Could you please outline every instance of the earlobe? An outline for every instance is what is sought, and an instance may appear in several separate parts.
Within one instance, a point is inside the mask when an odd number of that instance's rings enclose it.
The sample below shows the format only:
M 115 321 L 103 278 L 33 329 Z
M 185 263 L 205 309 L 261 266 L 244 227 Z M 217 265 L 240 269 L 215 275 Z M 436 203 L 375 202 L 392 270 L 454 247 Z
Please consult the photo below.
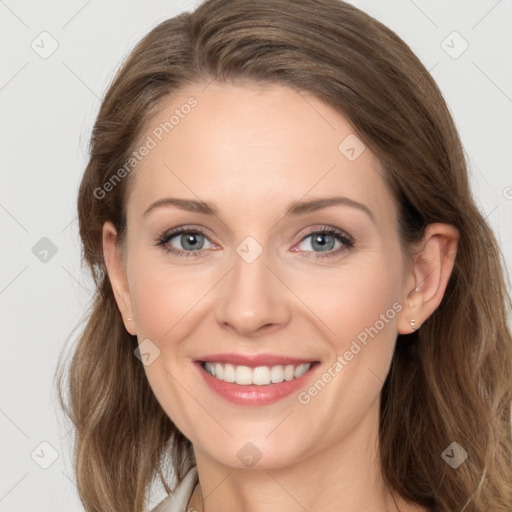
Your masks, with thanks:
M 399 334 L 408 334 L 414 332 L 420 328 L 425 319 L 423 318 L 422 314 L 424 303 L 424 295 L 421 290 L 421 286 L 418 285 L 407 294 L 404 302 L 405 304 L 398 317 L 398 321 L 397 326 Z M 417 283 L 417 277 L 413 273 L 412 278 Z
M 130 334 L 136 335 L 136 327 L 133 318 L 133 313 L 128 283 L 125 266 L 123 261 L 121 249 L 118 243 L 117 232 L 114 226 L 110 221 L 104 223 L 102 235 L 103 249 L 103 255 L 108 275 L 113 291 L 116 302 L 124 321 L 125 327 Z
M 408 289 L 404 290 L 405 296 L 405 305 L 398 320 L 398 334 L 408 334 L 420 328 L 421 324 L 432 314 L 442 301 L 451 274 L 454 266 L 459 236 L 458 230 L 453 225 L 438 223 L 427 225 L 423 239 L 418 250 L 414 255 L 414 263 L 408 281 Z

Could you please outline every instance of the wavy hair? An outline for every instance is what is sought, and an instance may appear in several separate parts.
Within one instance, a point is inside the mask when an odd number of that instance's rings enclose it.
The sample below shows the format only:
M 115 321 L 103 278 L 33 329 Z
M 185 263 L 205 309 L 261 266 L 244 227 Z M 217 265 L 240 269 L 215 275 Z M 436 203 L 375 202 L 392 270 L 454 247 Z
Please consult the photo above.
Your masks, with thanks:
M 156 26 L 137 45 L 121 65 L 102 102 L 90 139 L 89 158 L 79 189 L 77 207 L 83 259 L 93 276 L 96 290 L 66 372 L 61 358 L 57 368 L 59 402 L 75 429 L 73 461 L 80 498 L 88 512 L 143 512 L 150 488 L 158 476 L 166 491 L 171 492 L 165 469 L 171 468 L 179 482 L 195 460 L 191 444 L 177 429 L 154 397 L 140 361 L 134 355 L 137 339 L 125 330 L 106 270 L 102 249 L 102 226 L 107 220 L 114 223 L 121 241 L 126 228 L 126 197 L 131 175 L 125 178 L 100 200 L 96 192 L 126 163 L 144 133 L 144 127 L 170 95 L 191 85 L 250 81 L 288 86 L 312 94 L 346 117 L 383 166 L 386 180 L 399 206 L 400 238 L 405 255 L 431 222 L 454 224 L 460 235 L 454 266 L 442 303 L 415 333 L 398 336 L 392 364 L 382 390 L 379 435 L 382 474 L 389 486 L 408 500 L 439 512 L 509 512 L 512 508 L 512 439 L 511 424 L 512 378 L 512 339 L 506 316 L 511 307 L 500 249 L 469 188 L 466 158 L 452 116 L 435 81 L 404 41 L 377 20 L 341 0 L 206 0 L 191 13 L 183 13 Z M 468 452 L 468 459 L 456 469 L 450 468 L 440 454 L 455 440 Z

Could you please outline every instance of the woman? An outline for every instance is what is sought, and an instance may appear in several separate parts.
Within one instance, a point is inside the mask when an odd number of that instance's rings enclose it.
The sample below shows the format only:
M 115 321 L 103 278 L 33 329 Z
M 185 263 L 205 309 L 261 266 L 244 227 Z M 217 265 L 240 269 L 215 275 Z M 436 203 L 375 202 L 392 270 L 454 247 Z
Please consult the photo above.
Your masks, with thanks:
M 87 511 L 144 511 L 153 478 L 158 474 L 169 496 L 154 511 L 285 510 L 416 511 L 509 511 L 512 507 L 511 463 L 512 337 L 505 321 L 509 304 L 497 243 L 471 196 L 462 146 L 447 107 L 433 79 L 405 43 L 386 27 L 351 5 L 335 0 L 207 0 L 194 11 L 162 22 L 137 45 L 116 76 L 102 104 L 92 135 L 89 162 L 79 190 L 78 209 L 84 256 L 95 278 L 97 293 L 69 369 L 70 404 L 62 404 L 76 427 L 75 464 L 79 493 Z M 172 485 L 165 473 L 170 468 L 177 478 Z

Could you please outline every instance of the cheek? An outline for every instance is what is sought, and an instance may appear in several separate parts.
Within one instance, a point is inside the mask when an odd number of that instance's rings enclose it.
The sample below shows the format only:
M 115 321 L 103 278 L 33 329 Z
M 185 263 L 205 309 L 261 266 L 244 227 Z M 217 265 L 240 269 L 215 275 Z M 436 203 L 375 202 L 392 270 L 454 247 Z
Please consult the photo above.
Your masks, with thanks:
M 393 289 L 384 282 L 362 282 L 356 283 L 349 296 L 344 295 L 339 297 L 338 306 L 343 313 L 339 313 L 339 320 L 336 329 L 342 336 L 344 340 L 358 340 L 364 343 L 370 337 L 388 338 L 395 325 L 396 310 L 401 308 L 397 301 L 398 293 L 393 293 Z
M 145 257 L 141 256 L 132 258 L 131 265 L 130 295 L 137 320 L 138 334 L 159 342 L 176 337 L 176 333 L 184 328 L 189 322 L 202 298 L 211 287 L 210 281 L 211 277 L 191 267 L 185 269 L 165 264 L 164 261 L 152 261 L 148 264 L 144 264 Z
M 137 336 L 140 344 L 143 340 L 149 339 L 157 346 L 160 352 L 153 362 L 144 368 L 150 385 L 159 403 L 181 432 L 188 437 L 191 433 L 190 427 L 198 413 L 190 404 L 190 396 L 184 389 L 194 390 L 195 381 L 191 378 L 190 361 L 184 361 L 186 346 L 182 341 L 189 338 L 197 327 L 197 316 L 201 314 L 202 298 L 212 286 L 207 276 L 198 275 L 191 266 L 186 270 L 167 264 L 159 258 L 151 258 L 146 254 L 134 252 L 128 266 L 131 299 L 137 322 Z
M 380 393 L 391 363 L 397 334 L 396 326 L 397 316 L 404 306 L 399 302 L 401 281 L 399 265 L 388 265 L 386 257 L 372 259 L 372 265 L 351 266 L 350 272 L 344 274 L 340 273 L 339 279 L 324 286 L 317 294 L 328 299 L 317 303 L 317 314 L 329 328 L 325 335 L 326 340 L 330 345 L 329 361 L 326 366 L 331 375 L 324 376 L 333 384 L 327 384 L 328 392 L 322 391 L 322 398 L 317 401 L 315 407 L 323 407 L 336 409 L 335 404 L 343 397 L 344 404 L 343 421 L 347 420 L 347 415 L 356 421 L 362 410 L 370 406 Z
M 298 293 L 328 328 L 325 333 L 337 355 L 349 349 L 352 341 L 358 339 L 363 342 L 376 337 L 389 339 L 396 333 L 396 315 L 403 307 L 398 301 L 400 294 L 400 269 L 386 264 L 384 257 L 380 259 L 372 258 L 371 264 L 365 262 L 335 273 L 324 281 L 319 279 L 313 290 L 304 283 Z
M 340 275 L 339 279 L 316 289 L 318 299 L 312 308 L 329 328 L 325 333 L 325 339 L 330 345 L 330 355 L 317 379 L 302 390 L 298 398 L 301 412 L 307 420 L 308 429 L 322 433 L 322 440 L 319 445 L 326 446 L 355 427 L 370 410 L 379 396 L 391 363 L 396 336 L 396 316 L 403 306 L 398 302 L 400 281 L 398 272 L 376 261 L 374 266 L 365 265 L 358 269 L 352 267 L 350 273 Z M 327 297 L 323 301 L 319 297 Z

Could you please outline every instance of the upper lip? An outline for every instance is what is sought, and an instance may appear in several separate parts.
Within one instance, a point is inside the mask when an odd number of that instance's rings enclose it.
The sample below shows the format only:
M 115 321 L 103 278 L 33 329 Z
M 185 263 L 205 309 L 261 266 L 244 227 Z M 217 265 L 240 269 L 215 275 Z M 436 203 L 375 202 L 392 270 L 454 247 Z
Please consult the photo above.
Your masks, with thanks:
M 312 359 L 305 359 L 280 355 L 266 354 L 259 354 L 253 355 L 229 353 L 225 353 L 221 354 L 217 354 L 207 355 L 196 359 L 196 361 L 201 362 L 227 363 L 239 366 L 255 367 L 262 366 L 268 366 L 270 367 L 280 365 L 297 365 L 316 362 Z

